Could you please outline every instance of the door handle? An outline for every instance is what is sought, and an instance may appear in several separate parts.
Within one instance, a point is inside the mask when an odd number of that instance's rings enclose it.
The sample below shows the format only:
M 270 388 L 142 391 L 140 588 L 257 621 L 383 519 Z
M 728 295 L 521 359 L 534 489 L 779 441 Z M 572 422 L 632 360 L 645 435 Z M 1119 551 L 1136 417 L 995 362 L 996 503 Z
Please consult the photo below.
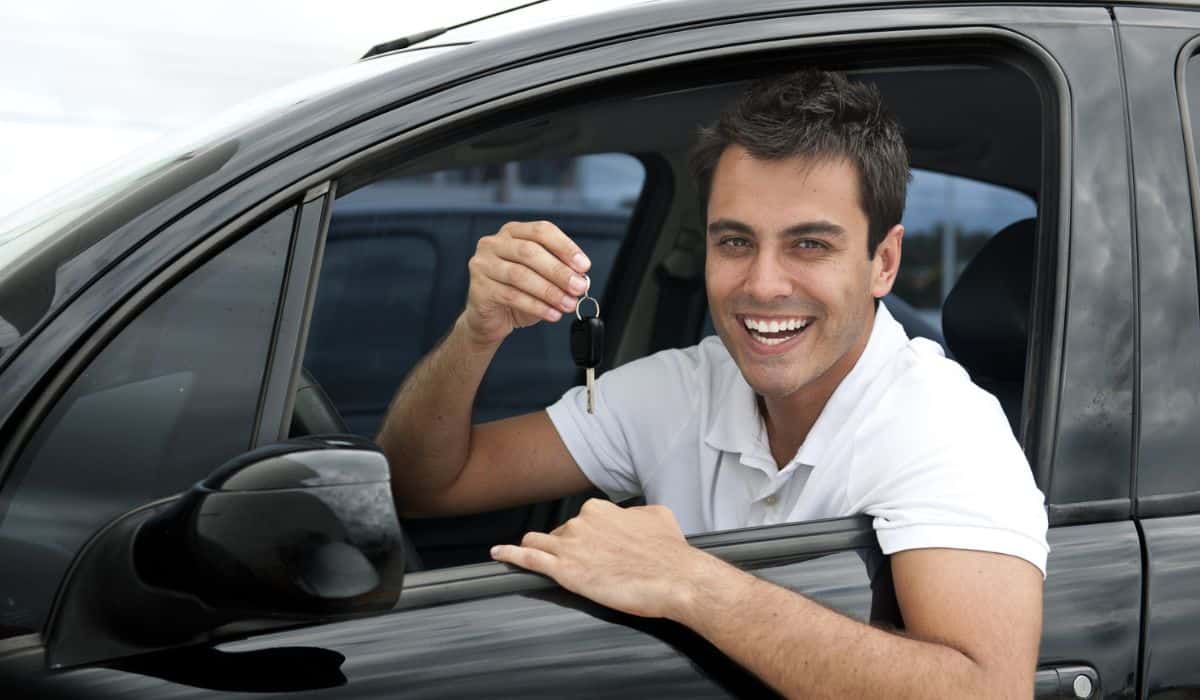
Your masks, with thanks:
M 1038 669 L 1035 678 L 1035 698 L 1041 699 L 1064 698 L 1074 698 L 1080 700 L 1086 700 L 1099 696 L 1100 680 L 1097 672 L 1092 667 L 1083 665 L 1065 665 L 1049 668 Z

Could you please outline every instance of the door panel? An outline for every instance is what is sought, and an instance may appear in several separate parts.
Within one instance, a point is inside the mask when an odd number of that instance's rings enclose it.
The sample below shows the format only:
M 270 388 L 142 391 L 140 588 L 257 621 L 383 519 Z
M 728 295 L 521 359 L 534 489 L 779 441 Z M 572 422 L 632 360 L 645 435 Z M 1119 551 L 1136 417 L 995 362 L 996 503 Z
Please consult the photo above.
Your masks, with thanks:
M 1200 556 L 1197 545 L 1200 540 L 1200 515 L 1142 520 L 1141 524 L 1146 542 L 1147 555 L 1150 563 L 1147 579 L 1147 636 L 1145 670 L 1147 697 L 1200 697 L 1200 637 L 1196 632 L 1200 617 L 1200 586 Z
M 499 697 L 762 697 L 767 688 L 696 635 L 677 625 L 618 614 L 554 587 L 539 576 L 506 572 L 500 564 L 485 564 L 456 570 L 414 575 L 445 579 L 410 601 L 449 601 L 371 618 L 262 635 L 242 641 L 148 655 L 103 668 L 82 669 L 54 675 L 38 690 L 74 694 L 139 692 L 139 696 L 208 697 L 212 690 L 312 690 L 314 697 L 400 696 L 425 698 L 478 696 Z M 1139 611 L 1141 594 L 1138 540 L 1132 522 L 1056 528 L 1052 533 L 1040 667 L 1086 665 L 1097 669 L 1102 697 L 1127 697 L 1134 692 Z M 866 546 L 830 551 L 831 542 L 864 542 L 874 537 L 866 520 L 765 527 L 750 537 L 715 547 L 725 557 L 763 565 L 756 572 L 768 580 L 811 597 L 858 620 L 889 624 L 890 581 L 879 550 Z M 492 586 L 526 591 L 451 602 L 456 596 L 481 594 L 462 578 L 471 570 L 481 579 L 492 573 Z M 0 672 L 16 663 L 31 667 L 28 654 L 0 660 Z M 772 535 L 800 528 L 827 532 L 780 539 Z M 872 590 L 872 574 L 883 583 Z
M 1200 526 L 1200 476 L 1195 456 L 1200 447 L 1200 352 L 1200 297 L 1197 286 L 1195 207 L 1200 206 L 1200 192 L 1195 191 L 1197 162 L 1184 137 L 1184 127 L 1197 124 L 1196 113 L 1185 126 L 1181 96 L 1195 106 L 1195 51 L 1200 33 L 1200 12 L 1120 8 L 1116 10 L 1124 56 L 1135 167 L 1139 277 L 1141 400 L 1136 488 L 1137 512 L 1145 541 L 1147 572 L 1141 689 L 1146 697 L 1195 697 L 1200 695 L 1200 642 L 1196 634 L 1200 613 L 1197 581 L 1200 574 L 1200 549 L 1196 544 Z
M 1090 666 L 1098 672 L 1100 684 L 1100 697 L 1129 697 L 1136 691 L 1137 653 L 1140 630 L 1141 591 L 1141 555 L 1137 532 L 1132 521 L 1052 528 L 1048 539 L 1051 549 L 1044 593 L 1044 618 L 1038 668 L 1051 668 L 1076 665 Z

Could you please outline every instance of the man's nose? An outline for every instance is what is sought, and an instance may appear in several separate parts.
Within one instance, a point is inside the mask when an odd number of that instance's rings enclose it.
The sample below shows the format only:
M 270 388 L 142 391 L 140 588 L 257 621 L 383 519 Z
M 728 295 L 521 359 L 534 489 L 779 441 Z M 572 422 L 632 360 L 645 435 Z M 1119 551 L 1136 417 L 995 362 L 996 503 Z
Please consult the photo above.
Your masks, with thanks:
M 790 276 L 779 256 L 769 252 L 760 252 L 755 258 L 748 272 L 748 277 L 746 281 L 746 290 L 749 296 L 758 302 L 769 302 L 792 295 L 792 285 Z

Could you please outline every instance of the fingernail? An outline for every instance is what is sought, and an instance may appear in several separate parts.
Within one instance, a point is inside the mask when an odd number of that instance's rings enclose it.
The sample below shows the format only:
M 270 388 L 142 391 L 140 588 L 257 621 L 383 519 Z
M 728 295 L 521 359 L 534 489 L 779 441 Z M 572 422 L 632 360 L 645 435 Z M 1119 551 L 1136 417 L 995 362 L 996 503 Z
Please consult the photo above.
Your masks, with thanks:
M 549 309 L 546 315 L 548 321 L 553 322 L 559 321 L 562 317 L 562 313 L 555 309 Z
M 576 254 L 572 257 L 576 268 L 582 271 L 589 269 L 591 264 L 587 256 L 581 252 Z
M 581 293 L 585 291 L 587 286 L 585 281 L 582 277 L 576 276 L 572 276 L 569 282 L 570 290 L 577 293 Z
M 576 304 L 576 300 L 569 296 L 564 296 L 562 302 L 563 307 L 568 310 L 572 309 Z
M 497 557 L 500 551 L 500 546 L 493 546 L 490 550 L 490 556 L 494 558 Z

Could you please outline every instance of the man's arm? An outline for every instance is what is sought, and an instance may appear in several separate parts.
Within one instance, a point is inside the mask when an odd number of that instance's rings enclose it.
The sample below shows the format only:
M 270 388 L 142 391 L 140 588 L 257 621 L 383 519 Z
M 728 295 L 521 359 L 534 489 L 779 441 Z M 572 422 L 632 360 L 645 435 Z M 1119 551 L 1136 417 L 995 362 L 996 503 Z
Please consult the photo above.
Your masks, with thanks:
M 544 411 L 472 427 L 471 409 L 482 378 L 500 344 L 515 329 L 544 321 L 557 321 L 576 304 L 573 295 L 583 291 L 581 274 L 591 265 L 582 252 L 561 230 L 546 222 L 508 223 L 495 235 L 482 238 L 469 264 L 470 282 L 467 305 L 447 337 L 411 371 L 390 406 L 377 438 L 390 463 L 394 496 L 401 515 L 447 515 L 474 512 L 549 499 L 589 489 L 590 484 L 572 458 Z
M 1042 575 L 1035 566 L 1017 558 L 985 552 L 944 549 L 911 550 L 892 555 L 891 564 L 896 593 L 906 625 L 904 635 L 884 631 L 846 617 L 797 594 L 764 581 L 687 545 L 669 509 L 658 506 L 623 510 L 605 501 L 589 501 L 579 516 L 550 534 L 529 533 L 521 545 L 494 547 L 493 557 L 552 577 L 564 587 L 607 606 L 636 615 L 669 618 L 689 627 L 788 697 L 966 697 L 1027 698 L 1031 696 L 1041 627 Z

